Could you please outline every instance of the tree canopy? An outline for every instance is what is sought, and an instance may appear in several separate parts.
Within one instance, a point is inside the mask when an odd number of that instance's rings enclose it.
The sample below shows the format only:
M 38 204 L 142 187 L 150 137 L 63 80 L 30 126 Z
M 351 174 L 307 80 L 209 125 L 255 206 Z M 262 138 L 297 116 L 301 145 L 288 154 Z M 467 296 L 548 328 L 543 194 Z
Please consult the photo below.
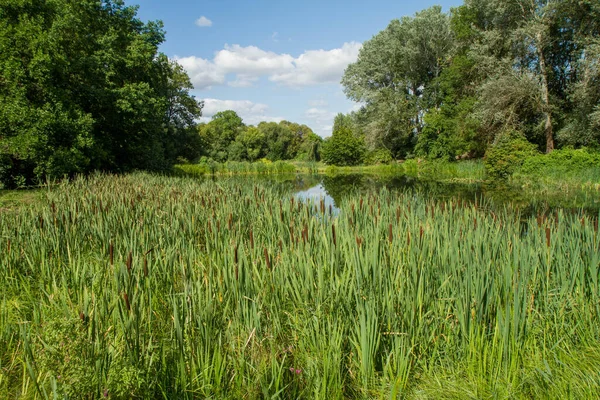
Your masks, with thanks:
M 520 135 L 542 151 L 550 152 L 556 147 L 566 145 L 600 147 L 600 106 L 598 65 L 600 42 L 600 3 L 595 1 L 557 0 L 466 0 L 464 4 L 445 13 L 437 6 L 391 22 L 386 28 L 364 44 L 355 63 L 349 65 L 341 81 L 349 98 L 364 103 L 359 119 L 355 112 L 355 130 L 360 131 L 370 149 L 387 149 L 397 158 L 414 156 L 449 159 L 481 156 L 505 135 Z
M 8 187 L 46 177 L 60 177 L 95 169 L 122 171 L 140 168 L 153 170 L 167 168 L 177 157 L 198 151 L 199 141 L 194 131 L 195 121 L 201 114 L 202 105 L 188 93 L 192 86 L 184 69 L 157 51 L 165 36 L 160 22 L 143 23 L 136 16 L 137 7 L 125 6 L 121 0 L 50 0 L 41 2 L 33 0 L 0 0 L 0 180 Z

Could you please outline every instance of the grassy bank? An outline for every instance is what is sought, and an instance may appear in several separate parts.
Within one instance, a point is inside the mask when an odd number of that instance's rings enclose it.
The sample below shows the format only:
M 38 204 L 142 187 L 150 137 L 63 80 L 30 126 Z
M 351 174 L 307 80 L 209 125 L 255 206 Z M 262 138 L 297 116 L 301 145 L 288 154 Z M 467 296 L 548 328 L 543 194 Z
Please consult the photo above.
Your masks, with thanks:
M 328 165 L 318 162 L 279 161 L 278 162 L 260 161 L 252 163 L 248 162 L 227 162 L 223 163 L 207 162 L 196 164 L 180 164 L 175 166 L 174 170 L 177 175 L 192 176 L 199 176 L 214 175 L 219 176 L 253 174 L 271 175 L 276 174 L 320 174 L 325 175 L 358 174 L 356 173 L 379 175 L 408 175 L 422 178 L 471 183 L 476 182 L 482 182 L 485 178 L 485 173 L 482 162 L 476 161 L 467 161 L 458 163 L 440 162 L 418 162 L 414 160 L 405 161 L 407 162 L 376 165 L 348 166 L 341 167 Z
M 484 204 L 468 205 L 451 200 L 434 202 L 415 194 L 405 195 L 386 191 L 345 197 L 337 217 L 319 205 L 300 203 L 275 187 L 135 174 L 123 176 L 94 176 L 50 189 L 45 202 L 0 217 L 0 245 L 4 270 L 0 277 L 0 398 L 234 398 L 434 398 L 594 398 L 600 390 L 600 307 L 598 218 L 564 213 L 535 216 L 525 220 L 509 206 L 493 214 Z

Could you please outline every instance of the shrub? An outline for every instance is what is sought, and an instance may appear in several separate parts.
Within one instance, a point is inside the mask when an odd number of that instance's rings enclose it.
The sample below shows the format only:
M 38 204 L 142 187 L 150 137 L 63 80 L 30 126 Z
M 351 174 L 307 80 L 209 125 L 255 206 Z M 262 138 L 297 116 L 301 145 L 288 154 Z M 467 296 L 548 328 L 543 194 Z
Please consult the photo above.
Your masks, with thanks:
M 382 164 L 387 164 L 393 161 L 392 155 L 390 151 L 386 149 L 376 149 L 370 151 L 366 153 L 365 160 L 365 164 L 369 165 Z
M 364 140 L 355 136 L 349 128 L 342 128 L 333 132 L 332 136 L 323 142 L 321 155 L 323 161 L 327 164 L 341 166 L 350 166 L 362 163 L 365 150 Z
M 490 147 L 485 154 L 484 161 L 485 168 L 488 178 L 494 180 L 506 180 L 522 165 L 526 158 L 537 155 L 536 146 L 527 141 L 524 137 L 517 133 L 507 133 L 502 136 L 497 143 Z

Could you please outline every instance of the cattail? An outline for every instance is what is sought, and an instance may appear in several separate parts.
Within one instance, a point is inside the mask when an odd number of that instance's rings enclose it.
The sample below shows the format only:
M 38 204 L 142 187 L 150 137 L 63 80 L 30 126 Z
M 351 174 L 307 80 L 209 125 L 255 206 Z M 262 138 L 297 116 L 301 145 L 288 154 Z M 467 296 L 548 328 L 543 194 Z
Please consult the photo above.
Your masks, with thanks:
M 212 234 L 212 227 L 211 222 L 209 219 L 207 226 L 209 233 Z
M 424 230 L 422 226 L 420 226 L 420 242 L 422 242 L 423 238 Z
M 232 229 L 232 225 L 233 221 L 232 213 L 229 214 L 228 224 L 228 228 L 231 232 Z
M 410 246 L 411 242 L 411 238 L 410 231 L 408 231 L 407 234 L 407 246 Z
M 112 241 L 112 239 L 109 244 L 109 261 L 111 266 L 114 265 L 114 245 Z
M 400 221 L 400 219 L 401 211 L 399 205 L 396 210 L 396 221 L 398 225 Z
M 550 227 L 546 227 L 545 230 L 546 237 L 546 241 L 547 247 L 550 247 L 551 237 L 551 232 Z
M 336 225 L 332 224 L 332 235 L 334 247 L 337 247 L 336 235 L 335 226 Z
M 40 229 L 43 229 L 44 227 L 44 220 L 42 216 L 40 215 L 38 219 L 39 219 L 39 223 Z
M 279 249 L 281 254 L 283 251 L 282 246 L 283 244 L 281 239 L 280 238 L 278 243 Z
M 598 218 L 595 218 L 594 221 L 594 230 L 596 234 L 598 231 Z
M 252 250 L 254 247 L 254 240 L 253 233 L 252 229 L 250 229 L 249 234 L 250 244 Z
M 271 269 L 271 262 L 267 248 L 265 246 L 264 250 L 264 254 L 266 262 L 267 267 L 270 271 Z
M 293 244 L 294 241 L 294 230 L 293 226 L 290 226 L 290 239 Z
M 355 205 L 353 202 L 351 205 L 351 211 L 353 215 L 355 212 Z
M 51 206 L 51 210 L 53 214 L 56 213 L 56 206 L 54 201 L 52 201 Z
M 322 215 L 326 214 L 325 213 L 325 206 L 324 201 L 321 197 L 320 202 L 320 210 Z
M 85 312 L 80 312 L 79 316 L 81 321 L 85 323 L 86 317 L 84 313 Z
M 542 219 L 541 215 L 537 214 L 539 215 L 536 218 L 538 227 L 541 227 L 542 223 Z
M 392 224 L 389 224 L 389 243 L 392 244 L 393 240 L 393 228 Z
M 130 311 L 130 304 L 128 296 L 126 292 L 123 292 L 123 298 L 124 300 L 128 311 Z
M 358 236 L 356 236 L 356 243 L 358 247 L 361 247 L 362 245 L 362 238 L 361 238 Z
M 331 217 L 332 213 L 332 206 L 330 203 L 329 208 L 329 214 Z
M 360 207 L 359 207 L 362 212 L 363 203 L 363 199 L 361 196 L 360 201 Z
M 219 234 L 220 230 L 220 220 L 217 220 L 217 231 Z
M 580 220 L 581 226 L 584 227 L 585 227 L 585 217 L 582 217 Z
M 477 219 L 475 216 L 473 220 L 474 220 L 474 229 L 477 229 Z
M 237 243 L 234 247 L 234 261 L 235 268 L 234 270 L 236 282 L 238 280 L 239 276 L 238 257 L 238 246 Z
M 144 256 L 143 261 L 143 272 L 145 277 L 149 276 L 148 275 L 148 265 L 147 256 Z
M 128 255 L 128 257 L 126 263 L 127 270 L 129 274 L 131 274 L 132 262 L 132 252 L 130 251 Z

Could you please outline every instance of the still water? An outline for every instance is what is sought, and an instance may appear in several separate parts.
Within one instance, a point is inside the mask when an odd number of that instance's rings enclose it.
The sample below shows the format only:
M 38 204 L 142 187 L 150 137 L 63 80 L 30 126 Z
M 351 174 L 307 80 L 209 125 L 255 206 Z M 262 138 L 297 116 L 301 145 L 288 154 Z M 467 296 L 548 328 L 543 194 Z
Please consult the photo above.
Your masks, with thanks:
M 523 216 L 548 213 L 560 208 L 566 211 L 596 215 L 600 212 L 600 191 L 594 190 L 550 191 L 492 186 L 481 184 L 447 183 L 420 179 L 407 176 L 389 176 L 361 174 L 330 175 L 285 175 L 221 178 L 215 180 L 225 179 L 230 180 L 242 179 L 246 182 L 252 181 L 259 185 L 270 186 L 282 191 L 286 196 L 291 195 L 298 199 L 318 202 L 323 199 L 327 208 L 331 205 L 335 212 L 345 196 L 356 193 L 362 194 L 376 192 L 384 188 L 393 191 L 416 194 L 436 200 L 454 199 L 486 205 L 494 209 L 508 207 L 519 209 Z

